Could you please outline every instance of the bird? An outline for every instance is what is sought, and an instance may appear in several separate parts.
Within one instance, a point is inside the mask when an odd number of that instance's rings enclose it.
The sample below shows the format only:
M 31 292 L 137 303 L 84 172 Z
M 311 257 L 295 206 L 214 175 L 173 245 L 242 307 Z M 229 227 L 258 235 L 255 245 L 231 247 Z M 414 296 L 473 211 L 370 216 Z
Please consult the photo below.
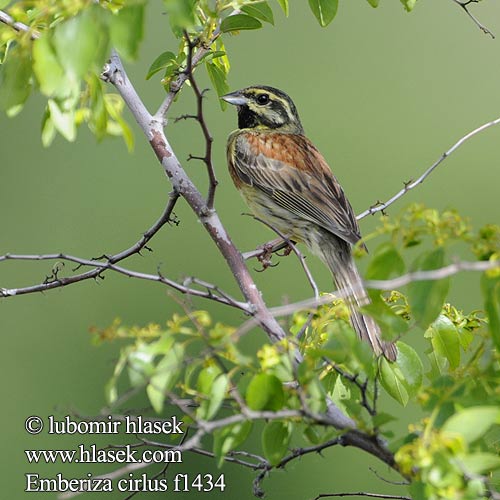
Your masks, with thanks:
M 311 252 L 320 258 L 331 271 L 336 287 L 347 294 L 346 301 L 350 314 L 350 321 L 359 338 L 368 342 L 376 356 L 384 355 L 387 360 L 396 361 L 397 349 L 394 343 L 383 340 L 379 326 L 371 317 L 362 313 L 359 308 L 371 302 L 353 258 L 352 248 L 361 238 L 360 229 L 352 207 L 339 183 L 322 155 L 306 136 L 295 105 L 290 97 L 284 91 L 265 85 L 255 85 L 223 95 L 221 99 L 237 107 L 238 128 L 229 135 L 227 143 L 227 157 L 229 172 L 236 188 L 242 195 L 253 214 L 293 242 L 305 244 Z

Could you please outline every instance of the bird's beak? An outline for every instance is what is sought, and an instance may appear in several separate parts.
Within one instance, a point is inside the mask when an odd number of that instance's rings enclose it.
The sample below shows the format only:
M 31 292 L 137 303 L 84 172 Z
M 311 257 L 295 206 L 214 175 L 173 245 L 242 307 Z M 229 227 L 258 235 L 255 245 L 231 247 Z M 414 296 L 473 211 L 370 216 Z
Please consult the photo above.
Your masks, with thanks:
M 221 99 L 233 105 L 235 105 L 239 106 L 244 105 L 247 103 L 247 98 L 240 92 L 242 91 L 234 91 L 236 92 L 229 93 L 223 96 L 221 96 Z

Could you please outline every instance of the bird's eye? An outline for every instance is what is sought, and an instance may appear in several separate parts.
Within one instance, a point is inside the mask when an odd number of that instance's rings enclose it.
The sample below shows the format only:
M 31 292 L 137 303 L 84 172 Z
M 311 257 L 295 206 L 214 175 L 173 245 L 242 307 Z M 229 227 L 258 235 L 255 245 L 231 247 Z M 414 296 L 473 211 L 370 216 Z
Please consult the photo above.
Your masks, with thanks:
M 259 94 L 256 99 L 258 104 L 263 105 L 267 104 L 268 103 L 270 99 L 268 94 Z

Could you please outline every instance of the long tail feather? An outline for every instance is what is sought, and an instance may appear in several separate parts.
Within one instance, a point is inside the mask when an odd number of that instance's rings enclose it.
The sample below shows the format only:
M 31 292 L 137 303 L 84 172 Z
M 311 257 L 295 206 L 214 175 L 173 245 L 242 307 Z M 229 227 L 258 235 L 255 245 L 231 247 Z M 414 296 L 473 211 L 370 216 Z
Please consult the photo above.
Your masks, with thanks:
M 380 328 L 371 317 L 361 313 L 358 308 L 368 304 L 370 300 L 352 256 L 350 245 L 346 242 L 332 235 L 325 235 L 324 240 L 320 246 L 323 259 L 330 269 L 337 287 L 345 291 L 347 295 L 346 302 L 350 311 L 350 320 L 353 327 L 361 339 L 369 343 L 376 355 L 382 354 L 390 361 L 395 361 L 397 356 L 397 348 L 393 343 L 382 340 Z

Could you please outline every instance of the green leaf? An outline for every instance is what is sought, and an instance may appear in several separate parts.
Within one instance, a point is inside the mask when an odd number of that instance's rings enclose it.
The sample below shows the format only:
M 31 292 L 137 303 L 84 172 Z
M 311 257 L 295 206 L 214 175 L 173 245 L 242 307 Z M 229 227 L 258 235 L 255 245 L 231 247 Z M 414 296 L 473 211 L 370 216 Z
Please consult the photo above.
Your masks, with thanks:
M 378 7 L 379 3 L 379 0 L 367 0 L 370 5 L 375 8 Z
M 47 106 L 42 121 L 42 129 L 41 134 L 42 146 L 46 147 L 50 146 L 54 139 L 57 134 L 57 132 L 52 121 L 50 117 L 50 113 Z
M 432 324 L 426 332 L 425 336 L 430 336 L 433 348 L 437 353 L 447 359 L 452 369 L 454 369 L 458 367 L 460 363 L 460 341 L 459 334 L 455 326 L 450 319 L 443 315 L 440 315 Z
M 222 22 L 220 28 L 221 32 L 229 32 L 243 30 L 247 30 L 258 29 L 262 27 L 262 23 L 257 19 L 246 14 L 237 14 L 226 17 Z
M 422 384 L 424 367 L 420 358 L 414 349 L 401 341 L 397 343 L 398 353 L 397 360 L 396 362 L 404 378 L 404 385 L 408 392 L 410 397 L 416 396 Z
M 338 6 L 338 0 L 309 0 L 309 5 L 313 13 L 322 27 L 326 27 L 334 18 L 337 12 Z
M 414 281 L 408 285 L 408 297 L 412 313 L 418 325 L 425 329 L 435 320 L 441 311 L 443 305 L 449 288 L 449 278 L 444 279 L 427 281 Z M 414 271 L 421 270 L 431 270 L 443 267 L 445 258 L 445 251 L 441 247 L 431 252 L 423 255 L 418 258 L 414 265 Z
M 464 409 L 450 417 L 443 425 L 442 431 L 445 432 L 461 434 L 468 445 L 483 436 L 494 423 L 500 423 L 500 408 L 491 406 L 477 406 Z
M 88 81 L 88 90 L 90 97 L 90 115 L 88 122 L 89 127 L 95 135 L 98 140 L 103 139 L 107 132 L 108 116 L 104 100 L 103 84 L 96 74 L 92 74 Z
M 126 365 L 129 353 L 127 349 L 122 349 L 119 359 L 114 369 L 113 375 L 106 385 L 105 388 L 105 394 L 106 400 L 108 404 L 112 404 L 116 401 L 118 397 L 117 384 L 118 380 L 124 369 Z
M 201 370 L 198 376 L 197 385 L 197 391 L 204 395 L 208 396 L 210 394 L 213 383 L 216 378 L 221 374 L 221 369 L 215 365 L 211 365 Z
M 252 17 L 274 25 L 274 19 L 273 12 L 266 0 L 262 2 L 249 4 L 241 7 L 241 10 Z
M 139 46 L 144 36 L 144 5 L 138 4 L 126 6 L 119 10 L 117 14 L 113 15 L 110 22 L 110 33 L 112 46 L 125 58 L 129 60 L 133 60 L 137 59 Z
M 400 0 L 403 5 L 408 12 L 412 11 L 416 3 L 416 0 Z
M 219 97 L 229 92 L 229 87 L 227 83 L 227 73 L 220 67 L 211 62 L 207 62 L 206 67 L 211 81 Z M 225 101 L 220 100 L 220 104 L 222 109 L 224 110 L 226 105 Z
M 0 67 L 0 108 L 8 112 L 15 109 L 20 110 L 20 106 L 26 101 L 31 91 L 31 84 L 32 68 L 30 55 L 19 46 L 10 49 L 7 59 Z
M 465 468 L 470 475 L 483 474 L 499 468 L 500 468 L 500 457 L 496 455 L 491 453 L 482 452 L 478 452 L 459 457 L 459 460 L 464 468 Z
M 52 99 L 48 99 L 48 108 L 50 112 L 50 117 L 57 131 L 65 138 L 72 143 L 76 138 L 76 129 L 74 109 L 71 108 L 67 110 L 61 108 L 57 102 Z
M 267 423 L 263 430 L 262 437 L 262 443 L 264 454 L 271 465 L 277 465 L 287 452 L 291 434 L 290 431 L 290 425 L 280 421 L 272 421 Z
M 33 69 L 36 77 L 39 83 L 41 92 L 47 96 L 51 97 L 55 95 L 61 97 L 65 95 L 65 87 L 67 80 L 63 69 L 59 63 L 54 49 L 48 36 L 43 36 L 33 42 Z
M 379 361 L 380 365 L 380 380 L 382 385 L 391 397 L 392 397 L 402 405 L 405 407 L 409 400 L 409 395 L 404 383 L 404 377 L 396 363 L 390 363 L 382 356 Z
M 494 343 L 499 351 L 500 349 L 500 277 L 490 277 L 486 274 L 484 274 L 481 279 L 481 288 L 484 300 L 485 309 L 488 319 L 489 329 Z
M 108 53 L 108 32 L 102 25 L 100 13 L 101 9 L 94 16 L 94 9 L 90 8 L 76 16 L 57 25 L 54 31 L 53 42 L 59 61 L 63 67 L 69 74 L 73 78 L 79 79 L 92 69 L 100 70 Z
M 228 378 L 226 374 L 220 374 L 211 384 L 209 390 L 208 399 L 204 400 L 197 411 L 197 415 L 201 418 L 208 420 L 212 418 L 216 414 L 224 400 L 229 383 Z
M 157 413 L 161 413 L 166 394 L 173 386 L 179 377 L 184 355 L 184 345 L 176 343 L 172 347 L 159 362 L 154 371 L 154 374 L 151 378 L 146 390 L 149 399 L 153 408 Z
M 190 31 L 196 23 L 196 9 L 195 7 L 198 0 L 163 0 L 170 24 L 174 33 L 178 37 L 183 36 L 183 30 Z
M 371 280 L 387 280 L 392 274 L 400 275 L 405 273 L 405 264 L 399 252 L 392 243 L 387 242 L 380 245 L 376 250 L 366 272 L 366 279 Z
M 263 373 L 261 373 L 254 376 L 250 382 L 247 389 L 246 396 L 247 403 L 250 408 L 257 411 L 264 410 L 269 410 L 276 411 L 282 408 L 284 403 L 284 393 L 281 381 L 276 376 Z
M 393 341 L 408 331 L 409 325 L 405 320 L 395 313 L 393 309 L 387 305 L 378 293 L 370 291 L 371 303 L 362 307 L 362 311 L 367 313 L 374 318 L 380 327 L 382 332 L 382 339 L 389 341 Z
M 161 54 L 154 60 L 149 69 L 147 73 L 146 78 L 148 80 L 155 74 L 160 71 L 166 68 L 176 61 L 176 57 L 174 53 L 169 51 L 166 51 Z
M 246 440 L 252 428 L 252 421 L 243 421 L 223 428 L 215 432 L 214 433 L 214 440 L 213 451 L 218 461 L 218 466 L 221 467 L 224 460 L 225 455 L 239 446 Z
M 289 4 L 288 0 L 277 0 L 281 7 L 286 17 L 287 16 L 288 18 L 289 12 Z

